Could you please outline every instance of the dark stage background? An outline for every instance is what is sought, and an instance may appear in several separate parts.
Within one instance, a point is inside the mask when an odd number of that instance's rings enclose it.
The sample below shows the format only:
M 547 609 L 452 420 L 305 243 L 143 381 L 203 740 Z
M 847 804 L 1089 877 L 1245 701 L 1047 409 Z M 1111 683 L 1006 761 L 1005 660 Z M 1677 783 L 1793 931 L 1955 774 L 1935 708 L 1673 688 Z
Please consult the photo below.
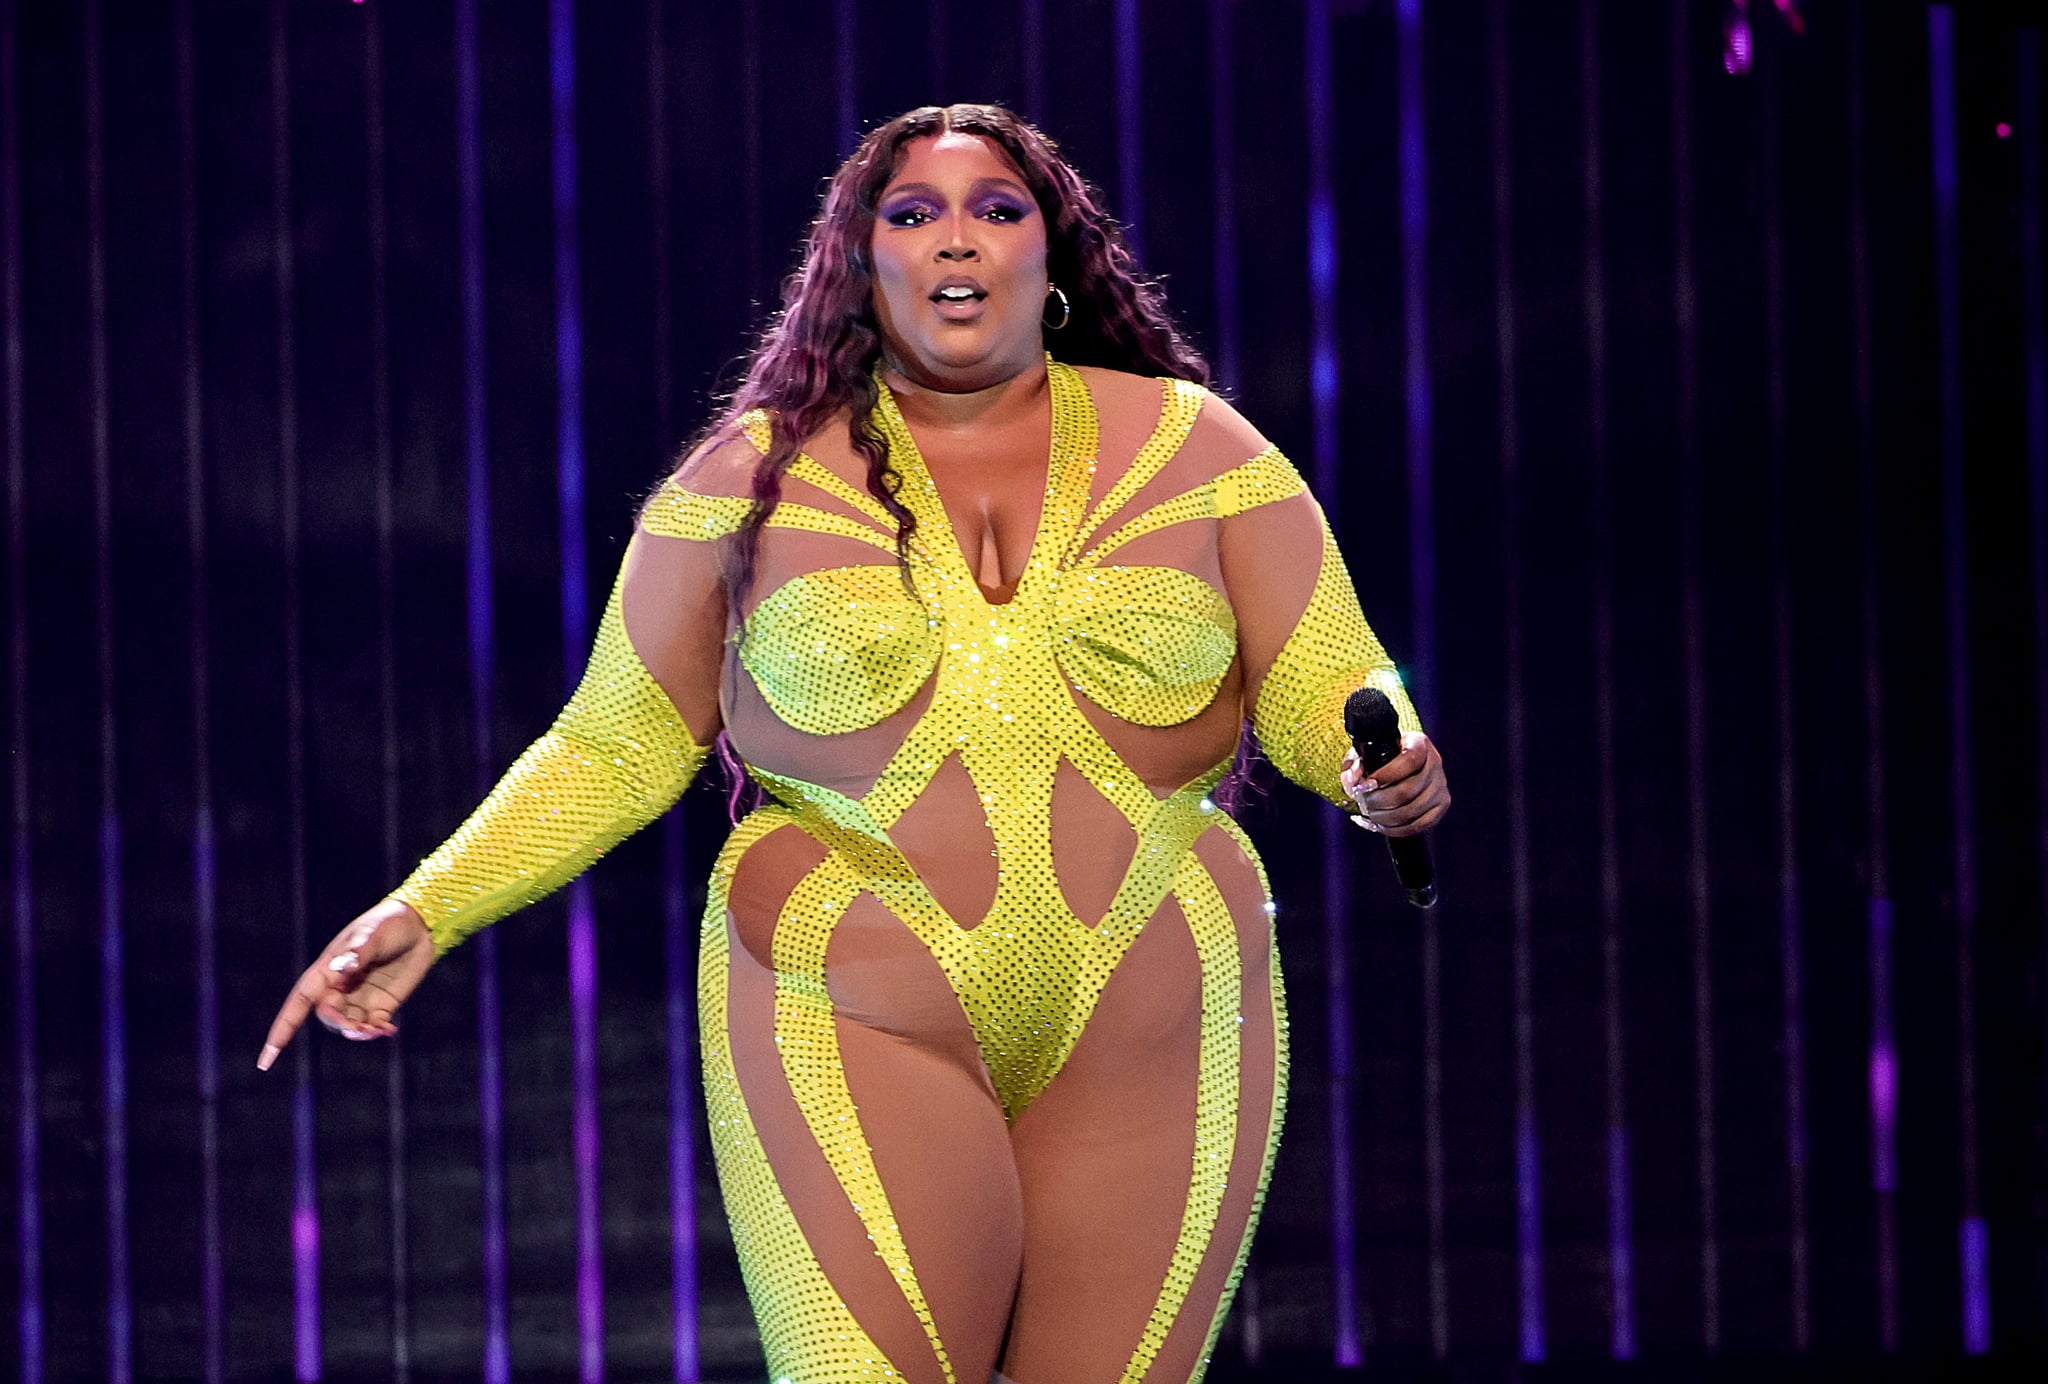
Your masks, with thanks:
M 266 1077 L 252 1066 L 271 1012 L 312 950 L 436 843 L 561 702 L 641 495 L 707 415 L 707 398 L 772 302 L 824 177 L 864 125 L 928 100 L 1001 98 L 1042 123 L 1108 194 L 1241 407 L 1311 475 L 1447 758 L 1459 804 L 1436 841 L 1446 902 L 1427 918 L 1399 904 L 1379 846 L 1282 784 L 1246 809 L 1275 876 L 1296 1027 L 1295 1093 L 1269 1206 L 1215 1374 L 1419 1376 L 1679 1379 L 1717 1359 L 1754 1378 L 1899 1377 L 1913 1362 L 2038 1357 L 2048 1333 L 2042 784 L 2048 777 L 2048 352 L 2043 349 L 2040 32 L 2023 12 L 1904 3 L 1322 3 L 421 0 L 0 4 L 0 336 L 4 336 L 11 941 L 0 1371 L 27 1379 L 746 1378 L 760 1363 L 709 1167 L 690 1047 L 691 940 L 726 804 L 709 781 L 575 888 L 451 955 L 403 1014 L 403 1039 L 355 1048 L 313 1031 Z

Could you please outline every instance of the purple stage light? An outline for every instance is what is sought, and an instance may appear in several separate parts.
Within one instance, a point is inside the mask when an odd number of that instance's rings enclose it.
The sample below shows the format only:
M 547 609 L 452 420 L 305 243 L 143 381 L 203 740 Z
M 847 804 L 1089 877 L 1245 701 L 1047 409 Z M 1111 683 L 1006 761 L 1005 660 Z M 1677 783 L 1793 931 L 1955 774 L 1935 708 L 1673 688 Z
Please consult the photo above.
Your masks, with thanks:
M 1748 0 L 1729 0 L 1728 11 L 1724 19 L 1722 60 L 1725 71 L 1732 75 L 1746 75 L 1751 70 L 1753 59 L 1753 35 L 1748 10 Z
M 1949 760 L 1958 999 L 1958 1076 L 1960 1125 L 1962 1326 L 1966 1351 L 1982 1354 L 1990 1347 L 1988 1263 L 1981 1210 L 1975 1029 L 1975 935 L 1977 923 L 1977 884 L 1969 664 L 1968 591 L 1958 212 L 1958 157 L 1955 118 L 1954 12 L 1947 4 L 1929 6 L 1928 31 L 1934 213 L 1935 296 L 1938 361 L 1948 688 Z
M 697 1152 L 694 1133 L 696 1101 L 694 1009 L 695 954 L 688 910 L 685 876 L 687 838 L 680 809 L 672 810 L 663 823 L 663 903 L 666 979 L 665 1017 L 669 1063 L 668 1080 L 674 1369 L 676 1381 L 691 1384 L 700 1377 L 696 1221 Z
M 1711 903 L 1707 790 L 1705 622 L 1702 515 L 1703 476 L 1698 437 L 1699 334 L 1694 239 L 1694 189 L 1689 8 L 1685 0 L 1672 0 L 1669 25 L 1674 201 L 1674 316 L 1676 331 L 1677 401 L 1674 422 L 1680 489 L 1679 512 L 1682 582 L 1681 614 L 1688 828 L 1687 873 L 1690 913 L 1700 1291 L 1702 1344 L 1709 1353 L 1719 1352 L 1722 1332 L 1711 949 Z
M 1408 496 L 1409 571 L 1411 586 L 1411 694 L 1425 725 L 1433 725 L 1437 634 L 1433 496 L 1432 382 L 1429 359 L 1427 249 L 1428 231 L 1426 111 L 1423 88 L 1423 32 L 1420 0 L 1399 0 L 1396 10 L 1398 149 L 1404 336 L 1405 465 Z M 1431 1344 L 1434 1358 L 1443 1359 L 1449 1351 L 1448 1265 L 1446 1258 L 1442 1087 L 1443 1053 L 1440 909 L 1425 910 L 1422 920 L 1423 1089 L 1422 1100 Z
M 680 808 L 670 811 L 662 825 L 662 857 L 669 1160 L 672 1348 L 673 1375 L 678 1384 L 693 1384 L 701 1376 L 697 1263 L 695 1111 L 698 1099 L 694 1037 L 695 965 L 694 936 L 687 910 L 686 837 Z M 649 162 L 655 419 L 660 448 L 667 449 L 673 436 L 672 290 L 667 127 L 668 80 L 662 3 L 651 0 L 647 9 L 649 32 Z M 852 104 L 856 10 L 852 0 L 836 0 L 843 144 L 848 151 L 858 139 Z
M 1505 747 L 1509 888 L 1512 919 L 1515 1229 L 1518 1345 L 1522 1360 L 1538 1360 L 1544 1353 L 1540 1159 L 1536 1136 L 1537 1123 L 1533 1003 L 1533 873 L 1530 834 L 1521 536 L 1517 299 L 1513 275 L 1513 171 L 1507 0 L 1493 0 L 1489 8 L 1490 132 L 1493 155 L 1492 203 L 1495 257 L 1496 347 L 1502 523 Z
M 1210 112 L 1213 170 L 1214 240 L 1213 261 L 1216 326 L 1216 375 L 1227 388 L 1239 384 L 1239 286 L 1235 122 L 1235 68 L 1232 37 L 1233 0 L 1210 0 L 1209 25 Z
M 12 0 L 0 0 L 0 373 L 0 403 L 4 403 L 8 518 L 10 865 L 16 1063 L 17 1289 L 17 1367 L 22 1384 L 42 1384 L 45 1360 L 39 1114 L 41 1106 L 36 1030 L 35 902 L 31 833 L 28 647 L 25 403 L 23 372 L 21 177 L 17 14 Z
M 207 621 L 208 569 L 200 316 L 196 87 L 191 2 L 179 0 L 174 17 L 178 115 L 181 276 L 182 407 L 186 470 L 192 773 L 194 798 L 192 852 L 195 923 L 196 1078 L 200 1155 L 199 1307 L 201 1319 L 201 1378 L 208 1384 L 220 1384 L 225 1376 L 225 1274 L 220 1167 L 219 1110 L 220 1099 L 217 880 L 217 851 L 211 770 L 210 649 Z
M 478 0 L 457 0 L 454 17 L 458 207 L 458 266 L 463 344 L 462 385 L 465 463 L 465 594 L 474 785 L 479 801 L 489 791 L 495 767 L 491 728 L 495 697 L 494 587 L 491 557 L 483 251 L 482 154 Z M 509 1384 L 509 1310 L 503 1166 L 503 1111 L 498 949 L 496 934 L 487 929 L 477 937 L 479 1168 L 484 1335 L 482 1372 L 485 1384 Z
M 1896 1189 L 1896 1165 L 1892 1139 L 1897 1113 L 1897 1061 L 1889 1041 L 1880 1040 L 1872 1043 L 1868 1063 L 1868 1103 L 1876 1141 L 1873 1162 L 1873 1181 L 1880 1190 L 1890 1191 Z M 1889 902 L 1880 900 L 1873 907 L 1873 933 L 1888 942 Z M 1874 916 L 1880 913 L 1886 918 L 1881 924 Z
M 1618 1360 L 1634 1357 L 1635 1327 L 1621 954 L 1622 902 L 1617 778 L 1612 479 L 1609 450 L 1607 304 L 1602 227 L 1603 164 L 1600 143 L 1600 80 L 1597 0 L 1581 0 L 1579 11 L 1581 190 L 1583 222 L 1583 312 L 1588 364 L 1588 451 L 1594 480 L 1592 514 L 1595 566 L 1593 626 L 1595 731 L 1605 1104 L 1610 1355 Z
M 1896 1215 L 1896 1068 L 1891 1019 L 1892 911 L 1890 900 L 1884 693 L 1882 588 L 1885 555 L 1880 535 L 1867 173 L 1864 92 L 1864 18 L 1860 6 L 1845 11 L 1849 163 L 1849 244 L 1860 545 L 1866 812 L 1864 832 L 1868 865 L 1869 1065 L 1870 1155 L 1879 1340 L 1885 1352 L 1897 1351 L 1900 1343 Z
M 1346 1368 L 1363 1363 L 1359 1319 L 1358 1255 L 1350 1104 L 1353 1093 L 1353 1012 L 1348 970 L 1348 934 L 1352 905 L 1349 845 L 1342 816 L 1326 813 L 1320 819 L 1323 872 L 1329 1079 L 1330 1212 L 1335 1363 Z M 1338 366 L 1335 224 L 1331 140 L 1334 117 L 1332 51 L 1328 0 L 1308 0 L 1305 19 L 1305 80 L 1309 167 L 1307 247 L 1311 309 L 1312 474 L 1314 490 L 1337 528 L 1340 445 L 1337 404 Z
M 117 718 L 113 509 L 106 246 L 106 186 L 101 11 L 98 0 L 89 0 L 83 8 L 82 27 L 87 221 L 88 321 L 98 709 L 99 828 L 98 833 L 100 981 L 103 1055 L 102 1128 L 106 1232 L 106 1364 L 111 1384 L 126 1384 L 133 1376 L 133 1332 L 127 1163 L 128 1133 L 128 1083 L 125 1021 L 124 924 Z
M 291 957 L 304 957 L 310 950 L 305 819 L 307 792 L 299 458 L 295 334 L 296 257 L 293 237 L 290 138 L 291 99 L 287 10 L 284 0 L 271 0 L 268 29 L 272 166 L 272 233 L 275 250 L 273 306 L 279 381 L 279 509 L 282 556 L 282 654 L 285 701 L 286 813 Z M 304 1042 L 295 1046 L 291 1099 L 294 1376 L 301 1381 L 319 1379 L 321 1366 L 315 1104 L 313 1089 L 313 1046 Z
M 1114 0 L 1114 40 L 1118 153 L 1118 208 L 1124 239 L 1133 256 L 1143 263 L 1142 239 L 1143 225 L 1142 140 L 1140 119 L 1142 62 L 1138 0 Z
M 584 509 L 584 473 L 582 400 L 583 334 L 577 230 L 578 180 L 575 104 L 574 14 L 572 0 L 550 0 L 549 22 L 558 436 L 557 480 L 561 565 L 561 604 L 565 697 L 573 693 L 590 644 Z M 597 970 L 594 907 L 588 877 L 573 881 L 568 890 L 568 952 L 572 1062 L 572 1139 L 576 1198 L 577 1296 L 580 1376 L 585 1384 L 598 1384 L 603 1374 L 603 1315 L 597 1088 Z
M 376 605 L 381 807 L 381 866 L 384 879 L 397 880 L 403 865 L 398 834 L 401 810 L 398 697 L 396 542 L 388 274 L 388 218 L 385 187 L 385 122 L 381 8 L 367 16 L 363 29 L 367 219 L 370 289 L 370 380 L 376 550 Z M 407 1384 L 411 1376 L 411 1316 L 407 1150 L 407 1085 L 403 1047 L 385 1044 L 387 1161 L 386 1190 L 389 1242 L 391 1372 L 395 1384 Z
M 2034 665 L 2038 793 L 2037 858 L 2048 862 L 2048 289 L 2044 289 L 2044 235 L 2041 163 L 2043 133 L 2040 97 L 2040 30 L 2025 27 L 2019 31 L 2016 60 L 2017 133 L 2019 137 L 2021 306 L 2024 364 L 2022 386 L 2025 416 L 2024 450 L 2028 482 Z M 2043 898 L 2042 955 L 2048 958 L 2048 897 Z
M 858 67 L 858 0 L 833 0 L 835 66 L 835 103 L 841 156 L 850 155 L 860 138 L 856 82 Z M 660 5 L 657 0 L 649 5 L 650 25 L 658 28 Z M 657 166 L 654 174 L 658 185 L 665 187 L 665 170 Z M 665 91 L 656 87 L 654 94 L 658 103 L 665 104 Z M 656 138 L 663 138 L 657 129 Z
M 1793 671 L 1791 474 L 1784 312 L 1784 253 L 1780 183 L 1780 64 L 1769 61 L 1760 86 L 1765 279 L 1765 375 L 1767 399 L 1773 630 L 1779 904 L 1778 908 L 1789 1222 L 1790 1306 L 1794 1349 L 1804 1353 L 1812 1342 L 1808 1191 L 1803 952 L 1798 855 Z
M 1020 7 L 1022 61 L 1024 72 L 1024 88 L 1028 119 L 1041 124 L 1046 121 L 1045 23 L 1044 0 L 1021 0 Z

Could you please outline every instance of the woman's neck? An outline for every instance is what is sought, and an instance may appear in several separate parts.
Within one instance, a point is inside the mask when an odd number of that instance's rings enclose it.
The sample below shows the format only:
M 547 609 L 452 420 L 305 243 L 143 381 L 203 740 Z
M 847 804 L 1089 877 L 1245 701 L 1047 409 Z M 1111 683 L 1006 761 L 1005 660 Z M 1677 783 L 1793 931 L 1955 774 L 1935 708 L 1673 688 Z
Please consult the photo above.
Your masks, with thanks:
M 922 384 L 913 379 L 892 362 L 885 364 L 883 378 L 890 388 L 906 421 L 914 426 L 948 432 L 959 430 L 999 430 L 1039 411 L 1048 386 L 1046 365 L 1042 356 L 1023 369 L 992 384 L 971 390 L 953 391 Z

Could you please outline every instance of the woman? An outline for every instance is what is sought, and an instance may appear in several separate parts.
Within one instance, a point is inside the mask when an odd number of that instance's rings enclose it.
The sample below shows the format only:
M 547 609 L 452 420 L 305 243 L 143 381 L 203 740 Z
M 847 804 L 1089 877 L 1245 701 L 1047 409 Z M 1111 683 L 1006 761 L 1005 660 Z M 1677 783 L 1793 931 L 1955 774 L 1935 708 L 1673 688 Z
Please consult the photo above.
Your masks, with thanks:
M 379 1037 L 433 960 L 475 929 L 554 888 L 675 801 L 721 732 L 768 799 L 731 834 L 710 881 L 699 977 L 706 1091 L 724 1201 L 776 1378 L 1052 1382 L 1198 1378 L 1240 1270 L 1278 1136 L 1287 1035 L 1265 879 L 1248 840 L 1207 795 L 1231 765 L 1246 715 L 1281 770 L 1390 835 L 1426 830 L 1449 806 L 1442 767 L 1362 615 L 1318 507 L 1286 460 L 1217 396 L 1086 186 L 1039 133 L 997 106 L 915 110 L 874 130 L 832 180 L 799 269 L 726 417 L 644 507 L 578 693 L 469 820 L 390 897 L 343 930 L 302 977 L 271 1030 L 264 1066 L 312 1010 L 348 1036 Z M 1402 710 L 1404 750 L 1370 780 L 1347 762 L 1341 704 L 1362 684 L 1380 685 Z

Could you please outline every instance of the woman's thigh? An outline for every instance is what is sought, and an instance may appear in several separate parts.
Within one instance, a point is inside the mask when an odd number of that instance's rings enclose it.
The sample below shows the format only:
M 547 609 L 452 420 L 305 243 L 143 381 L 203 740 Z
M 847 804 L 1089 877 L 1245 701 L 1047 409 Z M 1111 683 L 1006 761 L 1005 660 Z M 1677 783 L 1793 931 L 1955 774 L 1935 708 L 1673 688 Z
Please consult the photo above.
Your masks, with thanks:
M 1235 1284 L 1263 1191 L 1285 1086 L 1285 1032 L 1263 890 L 1246 860 L 1222 833 L 1210 832 L 1197 850 L 1207 869 L 1190 873 L 1123 956 L 1066 1065 L 1010 1129 L 1024 1198 L 1023 1268 L 1001 1371 L 1017 1384 L 1092 1384 L 1100 1380 L 1186 1381 L 1198 1377 Z
M 773 1194 L 747 1190 L 745 1142 L 729 1137 L 719 1151 L 728 1205 L 773 1375 L 800 1379 L 853 1378 L 875 1356 L 909 1380 L 984 1384 L 995 1362 L 1018 1274 L 1022 1211 L 1006 1126 L 969 1026 L 944 974 L 921 941 L 869 894 L 826 909 L 801 886 L 821 854 L 797 840 L 784 850 L 750 849 L 731 880 L 723 949 L 708 931 L 704 964 L 723 969 L 723 1013 L 706 1005 L 707 1086 L 716 1081 L 709 1043 L 722 1037 L 734 1087 L 774 1185 Z M 849 1312 L 857 1333 L 835 1316 Z

